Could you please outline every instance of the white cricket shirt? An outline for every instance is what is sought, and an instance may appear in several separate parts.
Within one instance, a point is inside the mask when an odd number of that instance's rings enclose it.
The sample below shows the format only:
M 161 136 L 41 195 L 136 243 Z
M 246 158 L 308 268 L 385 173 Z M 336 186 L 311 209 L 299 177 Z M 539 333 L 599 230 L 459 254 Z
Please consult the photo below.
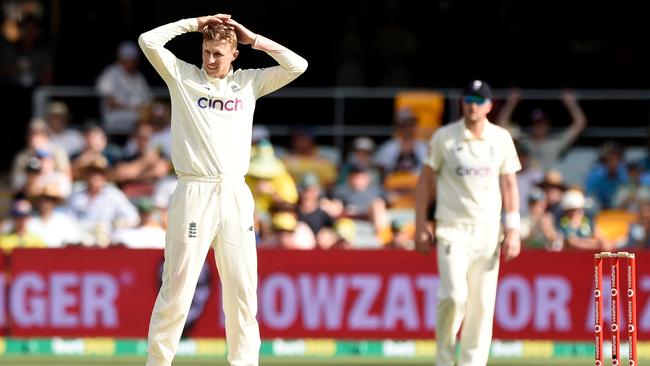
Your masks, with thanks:
M 427 162 L 437 173 L 436 220 L 452 223 L 499 223 L 502 204 L 499 175 L 516 173 L 521 167 L 510 133 L 506 130 L 487 121 L 481 137 L 476 137 L 466 128 L 463 118 L 461 120 L 439 128 L 431 138 Z
M 210 177 L 222 175 L 244 176 L 248 170 L 250 157 L 252 122 L 256 99 L 280 88 L 296 78 L 306 70 L 308 61 L 279 44 L 258 35 L 252 48 L 264 51 L 276 60 L 280 66 L 266 68 L 231 71 L 222 79 L 208 77 L 204 70 L 176 58 L 164 45 L 175 36 L 197 30 L 197 18 L 191 18 L 164 25 L 142 34 L 139 38 L 139 44 L 147 58 L 167 84 L 171 98 L 172 116 L 171 120 L 172 148 L 172 161 L 178 176 L 189 176 Z

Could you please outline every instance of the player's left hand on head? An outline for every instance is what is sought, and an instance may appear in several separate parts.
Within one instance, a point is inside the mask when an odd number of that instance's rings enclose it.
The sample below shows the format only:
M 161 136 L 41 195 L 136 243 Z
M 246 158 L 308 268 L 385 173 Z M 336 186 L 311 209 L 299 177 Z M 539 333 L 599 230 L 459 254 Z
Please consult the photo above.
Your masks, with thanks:
M 508 230 L 505 235 L 504 239 L 501 246 L 501 253 L 506 261 L 512 260 L 517 257 L 520 253 L 521 249 L 521 245 L 519 233 L 517 230 Z
M 235 30 L 239 43 L 247 45 L 248 44 L 254 44 L 257 35 L 233 19 L 229 18 L 224 21 L 225 24 L 232 26 Z

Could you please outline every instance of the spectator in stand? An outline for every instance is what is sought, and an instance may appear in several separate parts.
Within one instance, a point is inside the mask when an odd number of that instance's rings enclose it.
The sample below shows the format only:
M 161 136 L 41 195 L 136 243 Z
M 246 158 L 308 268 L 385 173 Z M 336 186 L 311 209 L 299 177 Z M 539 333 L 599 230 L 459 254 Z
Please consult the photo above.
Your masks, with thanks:
M 122 244 L 129 248 L 142 249 L 148 248 L 157 249 L 164 249 L 165 245 L 165 230 L 155 216 L 156 211 L 156 207 L 152 199 L 147 197 L 139 197 L 132 202 L 137 209 L 140 217 L 140 221 L 139 225 L 133 228 L 124 228 L 116 230 L 113 234 L 111 240 L 113 244 Z
M 268 223 L 270 220 L 270 211 L 273 206 L 285 203 L 292 205 L 296 204 L 298 200 L 298 196 L 296 184 L 293 178 L 287 171 L 283 162 L 278 158 L 275 155 L 273 146 L 267 141 L 263 140 L 257 144 L 251 157 L 248 173 L 245 179 L 253 195 L 255 203 L 255 213 L 263 222 Z
M 109 244 L 111 235 L 116 228 L 127 227 L 132 227 L 138 224 L 139 220 L 137 210 L 129 201 L 122 191 L 114 186 L 107 183 L 107 176 L 108 163 L 104 157 L 100 156 L 94 161 L 87 165 L 83 174 L 86 178 L 86 187 L 81 191 L 73 194 L 68 202 L 68 209 L 71 215 L 75 217 L 79 223 L 82 234 L 82 243 L 86 245 L 94 245 L 105 246 Z
M 323 206 L 327 207 L 327 204 L 322 204 L 321 199 L 321 187 L 317 177 L 312 174 L 306 174 L 299 186 L 299 199 L 296 208 L 298 220 L 307 224 L 315 236 L 320 248 L 322 241 L 332 237 L 334 221 L 332 216 Z M 328 248 L 331 244 L 322 245 Z M 325 198 L 323 201 L 327 201 Z
M 72 174 L 75 181 L 85 178 L 82 173 L 86 167 L 100 158 L 106 159 L 108 166 L 111 167 L 123 156 L 119 147 L 113 144 L 109 144 L 105 133 L 101 126 L 94 121 L 91 120 L 86 122 L 84 129 L 84 139 L 85 143 L 83 149 L 78 153 L 72 156 Z
M 307 224 L 298 220 L 294 212 L 284 211 L 280 211 L 273 214 L 271 219 L 273 236 L 267 242 L 270 247 L 278 247 L 284 249 L 299 249 L 306 250 L 316 248 L 316 239 L 311 230 Z
M 553 215 L 547 211 L 547 204 L 545 192 L 537 187 L 532 187 L 528 194 L 528 200 L 525 204 L 529 207 L 524 215 L 522 214 L 520 234 L 523 248 L 530 249 L 545 249 L 555 251 L 561 250 L 563 243 L 555 228 Z
M 540 169 L 532 166 L 531 163 L 529 150 L 523 145 L 515 142 L 515 145 L 522 169 L 516 173 L 520 200 L 520 213 L 523 217 L 528 213 L 530 192 L 534 188 L 544 179 L 544 172 Z
M 130 41 L 124 41 L 118 45 L 116 62 L 106 67 L 99 76 L 96 83 L 96 88 L 102 97 L 101 111 L 105 131 L 111 137 L 116 136 L 116 142 L 122 144 L 123 140 L 134 128 L 142 110 L 151 100 L 151 91 L 145 78 L 138 69 L 138 64 L 140 52 L 136 44 Z
M 337 184 L 342 184 L 346 182 L 348 174 L 352 166 L 357 165 L 361 165 L 367 167 L 368 171 L 372 178 L 372 183 L 376 185 L 381 185 L 381 172 L 374 163 L 373 156 L 375 149 L 375 142 L 369 137 L 362 136 L 354 139 L 352 143 L 352 148 L 345 163 L 341 166 L 339 170 Z
M 29 230 L 29 224 L 32 212 L 32 205 L 27 199 L 17 199 L 12 203 L 10 211 L 10 216 L 12 220 L 11 231 L 8 233 L 0 235 L 0 250 L 4 250 L 5 254 L 9 254 L 13 249 L 20 248 L 41 248 L 46 247 L 44 240 Z
M 133 183 L 153 183 L 157 180 L 167 175 L 171 168 L 171 164 L 160 151 L 154 148 L 151 143 L 151 137 L 154 131 L 152 126 L 148 124 L 139 124 L 134 132 L 133 137 L 135 144 L 135 151 L 124 156 L 115 166 L 111 175 L 112 180 L 118 184 Z
M 613 203 L 613 207 L 616 208 L 633 212 L 638 212 L 639 210 L 640 202 L 642 197 L 646 197 L 650 195 L 650 187 L 644 184 L 643 175 L 643 168 L 641 162 L 633 161 L 626 164 L 628 179 L 626 183 L 618 187 L 614 196 Z
M 50 136 L 50 140 L 55 144 L 62 147 L 66 152 L 68 156 L 72 156 L 82 150 L 84 146 L 84 141 L 82 133 L 75 129 L 67 127 L 70 120 L 70 113 L 67 105 L 63 102 L 57 101 L 49 102 L 45 116 L 45 120 L 51 132 Z
M 151 148 L 158 151 L 169 160 L 171 157 L 171 110 L 168 102 L 155 101 L 145 109 L 141 118 L 139 124 L 145 124 L 150 125 L 153 129 L 149 144 Z M 124 149 L 124 155 L 131 155 L 137 153 L 137 138 L 132 135 L 128 140 Z
M 596 250 L 609 250 L 613 249 L 611 244 L 606 241 L 598 231 L 591 219 L 585 215 L 585 196 L 580 190 L 574 189 L 570 189 L 563 194 L 561 202 L 561 207 L 564 213 L 559 222 L 559 231 L 564 240 L 563 247 L 569 249 Z
M 600 209 L 609 209 L 613 207 L 614 201 L 614 196 L 619 188 L 628 182 L 627 171 L 623 158 L 623 150 L 620 144 L 614 141 L 608 141 L 603 144 L 599 162 L 588 172 L 585 185 L 586 194 L 590 197 L 596 199 Z
M 36 151 L 46 151 L 51 155 L 54 162 L 54 170 L 70 176 L 70 163 L 69 158 L 64 149 L 50 141 L 50 130 L 44 120 L 36 118 L 30 122 L 28 129 L 27 147 L 18 152 L 14 158 L 11 170 L 11 182 L 13 190 L 19 190 L 25 185 L 27 177 L 25 172 L 30 158 L 36 154 Z
M 328 150 L 316 145 L 315 136 L 315 129 L 303 126 L 295 129 L 292 136 L 290 152 L 282 158 L 288 172 L 293 177 L 295 181 L 300 181 L 306 173 L 312 173 L 318 176 L 320 183 L 325 189 L 329 189 L 336 181 L 337 177 L 337 158 L 327 153 Z
M 21 191 L 28 197 L 34 196 L 40 194 L 47 185 L 54 185 L 63 197 L 66 198 L 70 196 L 72 189 L 72 183 L 69 175 L 55 170 L 55 163 L 52 156 L 49 151 L 38 149 L 33 156 L 29 158 L 26 170 L 27 180 Z
M 169 102 L 155 101 L 151 107 L 151 124 L 154 129 L 150 143 L 154 149 L 162 153 L 167 159 L 171 159 L 171 110 Z
M 28 225 L 28 231 L 43 239 L 46 245 L 51 248 L 57 248 L 62 247 L 68 244 L 75 244 L 79 243 L 81 238 L 77 222 L 64 211 L 59 209 L 65 200 L 57 185 L 47 185 L 33 199 L 37 214 L 36 216 L 31 218 Z
M 342 216 L 358 220 L 371 222 L 374 229 L 374 234 L 377 240 L 380 244 L 384 243 L 386 231 L 389 230 L 386 202 L 383 196 L 383 191 L 381 187 L 372 185 L 370 175 L 366 166 L 356 165 L 350 169 L 346 184 L 335 187 L 333 194 L 333 198 L 339 202 L 343 209 Z
M 627 247 L 631 248 L 646 249 L 650 249 L 650 192 L 644 191 L 640 193 L 638 199 L 638 205 L 639 205 L 637 218 L 635 222 L 630 225 L 628 232 L 628 240 Z
M 380 168 L 383 175 L 384 176 L 396 171 L 406 171 L 418 174 L 421 169 L 426 158 L 427 151 L 427 147 L 426 143 L 417 139 L 417 118 L 410 108 L 402 108 L 397 111 L 395 117 L 395 124 L 396 130 L 394 136 L 380 145 L 374 157 L 376 165 Z
M 538 167 L 545 171 L 553 167 L 561 155 L 577 138 L 587 125 L 587 119 L 574 94 L 569 91 L 563 91 L 561 98 L 563 103 L 571 115 L 572 121 L 569 127 L 557 134 L 551 134 L 552 124 L 548 115 L 541 109 L 537 108 L 532 111 L 531 118 L 530 133 L 522 133 L 519 139 L 520 143 L 527 147 L 531 155 L 533 166 Z M 502 108 L 497 118 L 496 124 L 505 127 L 511 122 L 511 117 L 516 107 L 522 98 L 522 93 L 515 89 L 509 96 L 508 99 Z
M 563 214 L 563 210 L 560 205 L 564 192 L 567 188 L 564 182 L 562 174 L 556 170 L 550 170 L 545 173 L 543 180 L 538 185 L 544 192 L 546 199 L 546 210 L 553 215 L 554 223 L 557 223 Z

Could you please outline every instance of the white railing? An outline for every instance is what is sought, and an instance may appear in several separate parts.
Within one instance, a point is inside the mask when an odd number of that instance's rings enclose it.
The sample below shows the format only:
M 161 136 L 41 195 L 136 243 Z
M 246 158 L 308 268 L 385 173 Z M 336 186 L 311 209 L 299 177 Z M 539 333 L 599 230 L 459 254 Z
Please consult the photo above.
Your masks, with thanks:
M 333 136 L 335 145 L 341 149 L 344 145 L 344 137 L 360 135 L 379 136 L 388 136 L 392 131 L 392 126 L 354 125 L 346 122 L 346 100 L 355 99 L 390 99 L 395 97 L 399 92 L 421 90 L 425 89 L 383 88 L 284 88 L 265 97 L 266 98 L 315 99 L 332 99 L 334 104 L 332 122 L 328 125 L 316 126 L 319 134 Z M 99 96 L 94 88 L 89 86 L 42 86 L 35 90 L 32 97 L 32 112 L 34 116 L 42 116 L 49 100 L 59 98 L 95 98 Z M 607 89 L 595 89 L 593 90 L 573 90 L 579 99 L 587 101 L 650 101 L 650 90 L 640 89 L 611 90 Z M 609 127 L 591 126 L 581 135 L 592 138 L 640 138 L 647 136 L 648 130 L 646 126 L 632 127 Z M 448 105 L 447 120 L 457 119 L 460 114 L 457 101 L 461 95 L 461 89 L 440 88 L 425 90 L 440 92 L 447 98 Z M 547 89 L 527 89 L 521 90 L 526 100 L 556 100 L 560 98 L 561 90 Z M 285 135 L 289 133 L 292 125 L 282 124 L 268 125 L 272 134 Z M 161 97 L 168 96 L 168 90 L 163 87 L 155 87 L 153 91 L 154 96 Z M 494 93 L 497 98 L 504 98 L 509 94 L 509 89 L 495 89 Z M 640 116 L 639 120 L 645 120 L 646 116 Z

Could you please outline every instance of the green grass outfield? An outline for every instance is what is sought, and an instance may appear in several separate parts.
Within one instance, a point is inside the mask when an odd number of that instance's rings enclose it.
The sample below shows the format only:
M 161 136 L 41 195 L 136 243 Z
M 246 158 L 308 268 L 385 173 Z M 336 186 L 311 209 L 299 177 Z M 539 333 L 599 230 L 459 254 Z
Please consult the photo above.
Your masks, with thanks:
M 299 365 L 306 366 L 416 366 L 433 365 L 433 359 L 423 358 L 414 359 L 410 358 L 332 357 L 274 357 L 262 357 L 260 364 L 264 366 L 295 366 Z M 0 356 L 0 365 L 5 366 L 110 366 L 118 365 L 123 366 L 137 365 L 142 366 L 145 361 L 145 357 L 127 357 L 123 356 L 109 357 L 87 356 L 34 356 L 30 355 L 20 356 L 6 356 Z M 593 361 L 585 358 L 575 359 L 518 359 L 492 359 L 487 365 L 492 366 L 581 366 L 593 365 Z M 225 359 L 197 357 L 177 357 L 173 366 L 228 366 Z

